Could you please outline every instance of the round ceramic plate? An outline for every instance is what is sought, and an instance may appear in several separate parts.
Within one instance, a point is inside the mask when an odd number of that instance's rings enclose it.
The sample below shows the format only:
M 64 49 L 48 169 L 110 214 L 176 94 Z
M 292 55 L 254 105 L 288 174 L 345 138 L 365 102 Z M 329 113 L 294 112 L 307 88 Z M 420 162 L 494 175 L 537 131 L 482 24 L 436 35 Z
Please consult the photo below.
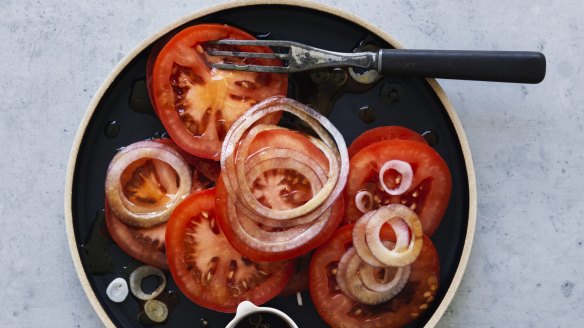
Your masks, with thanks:
M 203 23 L 225 23 L 242 29 L 261 38 L 291 40 L 335 51 L 349 52 L 358 47 L 401 47 L 398 43 L 382 31 L 360 19 L 332 8 L 310 3 L 289 1 L 272 4 L 264 1 L 238 2 L 220 5 L 188 16 L 170 25 L 144 42 L 120 63 L 104 83 L 92 101 L 79 128 L 71 155 L 68 171 L 65 200 L 65 209 L 70 247 L 80 280 L 92 305 L 106 326 L 141 327 L 139 320 L 140 305 L 132 296 L 122 303 L 113 303 L 106 296 L 106 287 L 115 277 L 127 275 L 127 271 L 138 264 L 111 242 L 103 224 L 104 185 L 106 170 L 117 149 L 134 142 L 164 134 L 164 128 L 151 109 L 145 89 L 146 62 L 153 44 L 161 38 L 187 26 Z M 461 280 L 471 248 L 476 212 L 476 194 L 473 167 L 465 135 L 453 109 L 443 92 L 435 81 L 415 78 L 385 77 L 373 84 L 365 85 L 355 82 L 345 70 L 330 70 L 290 76 L 289 96 L 309 104 L 325 113 L 341 132 L 348 144 L 364 130 L 383 125 L 403 125 L 421 133 L 427 132 L 434 147 L 447 162 L 453 177 L 453 190 L 447 212 L 438 230 L 432 238 L 440 256 L 441 286 L 435 301 L 425 314 L 412 323 L 412 327 L 433 326 L 445 311 Z M 200 327 L 203 319 L 213 327 L 223 327 L 234 315 L 215 312 L 195 305 L 182 296 L 169 275 L 168 290 L 175 291 L 176 302 L 164 327 Z M 265 304 L 286 312 L 302 327 L 326 327 L 311 302 L 308 292 L 302 292 L 304 306 L 298 306 L 296 296 L 279 297 Z

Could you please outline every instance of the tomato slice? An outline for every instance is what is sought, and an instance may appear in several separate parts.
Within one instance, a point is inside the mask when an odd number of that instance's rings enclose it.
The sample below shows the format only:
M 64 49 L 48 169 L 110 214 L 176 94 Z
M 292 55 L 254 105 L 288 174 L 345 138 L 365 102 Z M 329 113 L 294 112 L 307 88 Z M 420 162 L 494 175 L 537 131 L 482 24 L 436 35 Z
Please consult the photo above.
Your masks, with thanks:
M 152 69 L 150 92 L 158 115 L 172 139 L 184 150 L 196 156 L 218 160 L 223 139 L 231 126 L 249 107 L 269 97 L 276 95 L 285 95 L 287 90 L 287 78 L 286 74 L 261 73 L 223 70 L 212 68 L 210 64 L 222 62 L 241 64 L 250 64 L 281 65 L 280 61 L 263 59 L 245 59 L 230 57 L 211 56 L 206 53 L 208 49 L 260 52 L 270 52 L 270 48 L 249 46 L 243 47 L 208 45 L 208 41 L 223 39 L 238 39 L 242 40 L 255 39 L 250 34 L 230 26 L 215 24 L 202 24 L 186 28 L 172 37 L 160 51 Z M 277 123 L 281 114 L 276 113 L 266 118 L 263 122 L 273 124 Z
M 383 126 L 368 130 L 361 134 L 353 141 L 348 149 L 349 158 L 352 158 L 358 151 L 375 142 L 394 139 L 415 141 L 427 144 L 427 141 L 418 133 L 405 127 L 399 126 Z
M 169 146 L 178 151 L 185 160 L 193 169 L 193 191 L 199 190 L 208 187 L 209 182 L 215 182 L 220 173 L 220 166 L 219 162 L 212 160 L 195 156 L 185 152 L 170 139 L 166 138 L 161 138 L 159 139 L 152 139 L 152 141 L 158 142 Z
M 452 187 L 452 179 L 446 163 L 434 149 L 420 142 L 393 139 L 374 143 L 362 149 L 351 158 L 348 180 L 345 190 L 345 223 L 352 223 L 359 219 L 363 214 L 356 206 L 355 197 L 360 190 L 368 190 L 372 195 L 373 203 L 372 209 L 375 210 L 381 206 L 393 203 L 400 203 L 408 206 L 414 210 L 421 220 L 424 233 L 431 236 L 437 228 L 440 223 L 448 205 Z M 383 164 L 390 160 L 400 160 L 410 164 L 414 173 L 411 185 L 405 193 L 395 196 L 387 194 L 383 189 L 379 181 L 379 171 Z M 394 182 L 392 175 L 397 173 L 393 169 L 387 173 L 386 185 Z
M 414 320 L 425 310 L 434 299 L 438 289 L 439 269 L 439 260 L 438 255 L 430 239 L 424 235 L 422 250 L 416 261 L 411 264 L 411 274 L 405 287 L 398 295 L 386 302 L 376 305 L 366 305 L 354 301 L 343 294 L 337 284 L 335 275 L 340 258 L 352 244 L 352 233 L 353 225 L 347 225 L 337 230 L 332 238 L 325 244 L 317 249 L 310 264 L 309 273 L 309 287 L 312 300 L 321 317 L 331 326 L 337 328 L 346 328 L 401 327 Z
M 234 208 L 234 201 L 229 197 L 222 178 L 217 179 L 217 213 L 220 225 L 232 245 L 243 254 L 253 259 L 265 261 L 283 260 L 297 257 L 310 251 L 328 240 L 339 224 L 344 210 L 344 204 L 343 197 L 339 197 L 333 204 L 330 211 L 326 211 L 323 215 L 329 215 L 317 234 L 302 241 L 303 236 L 293 238 L 294 246 L 284 249 L 265 251 L 252 246 L 249 241 L 244 239 L 244 230 L 255 229 L 262 230 L 258 233 L 270 233 L 275 232 L 268 227 L 257 224 L 253 226 L 240 224 L 237 222 L 245 219 L 230 214 L 230 207 Z M 259 202 L 266 206 L 279 210 L 299 207 L 312 197 L 310 186 L 306 185 L 303 173 L 293 170 L 275 169 L 267 171 L 259 178 L 250 185 L 253 194 Z M 252 141 L 248 150 L 248 154 L 253 154 L 263 149 L 274 148 L 289 149 L 292 157 L 297 153 L 301 153 L 310 157 L 324 170 L 328 170 L 328 161 L 322 152 L 301 133 L 294 131 L 282 129 L 261 131 Z M 286 228 L 280 228 L 276 232 L 286 233 Z
M 273 298 L 284 288 L 294 269 L 294 261 L 269 262 L 271 263 L 253 261 L 244 256 L 232 247 L 216 222 L 215 199 L 215 189 L 209 189 L 190 194 L 174 211 L 167 224 L 166 243 L 168 261 L 173 278 L 179 288 L 190 300 L 199 305 L 214 310 L 222 312 L 235 312 L 237 306 L 241 301 L 248 300 L 259 305 Z
M 154 266 L 163 270 L 169 270 L 165 250 L 165 240 L 166 222 L 150 228 L 137 228 L 129 226 L 115 216 L 106 201 L 105 208 L 105 218 L 106 226 L 110 235 L 116 244 L 126 253 L 132 257 L 146 264 Z

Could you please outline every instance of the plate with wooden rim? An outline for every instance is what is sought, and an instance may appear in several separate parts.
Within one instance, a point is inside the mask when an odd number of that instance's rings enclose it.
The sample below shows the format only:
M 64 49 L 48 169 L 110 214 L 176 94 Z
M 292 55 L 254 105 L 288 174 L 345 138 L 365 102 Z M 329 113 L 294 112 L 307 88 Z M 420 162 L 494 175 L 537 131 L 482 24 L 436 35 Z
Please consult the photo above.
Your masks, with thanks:
M 107 298 L 106 288 L 114 278 L 125 274 L 136 263 L 109 240 L 103 224 L 104 184 L 107 167 L 116 150 L 131 143 L 165 134 L 164 128 L 152 111 L 145 89 L 146 63 L 153 46 L 157 41 L 185 27 L 202 23 L 223 23 L 240 28 L 259 38 L 291 40 L 335 51 L 348 52 L 358 49 L 403 47 L 384 31 L 353 15 L 328 6 L 302 1 L 263 1 L 250 0 L 220 4 L 188 15 L 168 25 L 144 41 L 122 60 L 104 82 L 91 101 L 76 134 L 67 172 L 65 198 L 65 216 L 69 245 L 79 279 L 90 302 L 105 326 L 143 327 L 139 320 L 140 304 L 132 297 L 122 303 L 113 303 Z M 290 76 L 289 96 L 308 104 L 326 114 L 341 132 L 348 144 L 364 130 L 383 125 L 402 125 L 424 134 L 431 144 L 445 160 L 452 174 L 453 190 L 448 208 L 440 226 L 432 238 L 440 258 L 440 287 L 436 299 L 425 313 L 408 326 L 415 327 L 434 326 L 446 310 L 460 283 L 470 254 L 476 218 L 476 184 L 470 150 L 462 127 L 455 112 L 446 95 L 435 80 L 428 79 L 386 76 L 372 83 L 360 83 L 345 69 L 329 69 Z M 181 294 L 169 275 L 168 290 L 176 291 L 172 296 L 174 306 L 162 327 L 199 327 L 204 320 L 214 327 L 223 327 L 234 316 L 205 309 L 192 303 Z M 301 327 L 326 326 L 311 303 L 308 292 L 303 292 L 304 305 L 299 307 L 295 296 L 278 297 L 266 304 L 284 311 Z

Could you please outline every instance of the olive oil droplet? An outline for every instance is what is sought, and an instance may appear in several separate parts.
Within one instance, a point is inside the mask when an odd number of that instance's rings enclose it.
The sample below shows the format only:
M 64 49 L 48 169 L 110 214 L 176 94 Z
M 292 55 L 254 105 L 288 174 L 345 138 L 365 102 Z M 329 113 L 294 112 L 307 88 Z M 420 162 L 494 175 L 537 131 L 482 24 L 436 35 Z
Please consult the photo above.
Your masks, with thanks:
M 364 106 L 359 109 L 359 116 L 361 120 L 365 123 L 370 124 L 374 122 L 376 118 L 375 108 L 371 106 Z
M 428 130 L 424 132 L 423 131 L 422 135 L 428 143 L 429 145 L 433 147 L 437 145 L 439 142 L 439 138 L 438 134 L 434 131 L 430 130 Z
M 120 131 L 120 126 L 118 122 L 114 120 L 115 121 L 111 121 L 105 126 L 104 131 L 106 137 L 112 139 L 118 136 Z

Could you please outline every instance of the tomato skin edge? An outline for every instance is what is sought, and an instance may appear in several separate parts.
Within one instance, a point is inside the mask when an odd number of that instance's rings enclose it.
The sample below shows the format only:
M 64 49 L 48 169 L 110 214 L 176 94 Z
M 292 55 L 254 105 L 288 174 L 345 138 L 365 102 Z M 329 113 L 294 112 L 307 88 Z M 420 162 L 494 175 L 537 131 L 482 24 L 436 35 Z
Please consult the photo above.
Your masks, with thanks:
M 369 145 L 379 141 L 396 139 L 403 140 L 407 140 L 419 142 L 427 145 L 428 144 L 424 137 L 418 133 L 408 128 L 401 126 L 383 126 L 371 129 L 365 131 L 356 138 L 352 142 L 348 149 L 349 158 L 351 158 L 358 152 Z

